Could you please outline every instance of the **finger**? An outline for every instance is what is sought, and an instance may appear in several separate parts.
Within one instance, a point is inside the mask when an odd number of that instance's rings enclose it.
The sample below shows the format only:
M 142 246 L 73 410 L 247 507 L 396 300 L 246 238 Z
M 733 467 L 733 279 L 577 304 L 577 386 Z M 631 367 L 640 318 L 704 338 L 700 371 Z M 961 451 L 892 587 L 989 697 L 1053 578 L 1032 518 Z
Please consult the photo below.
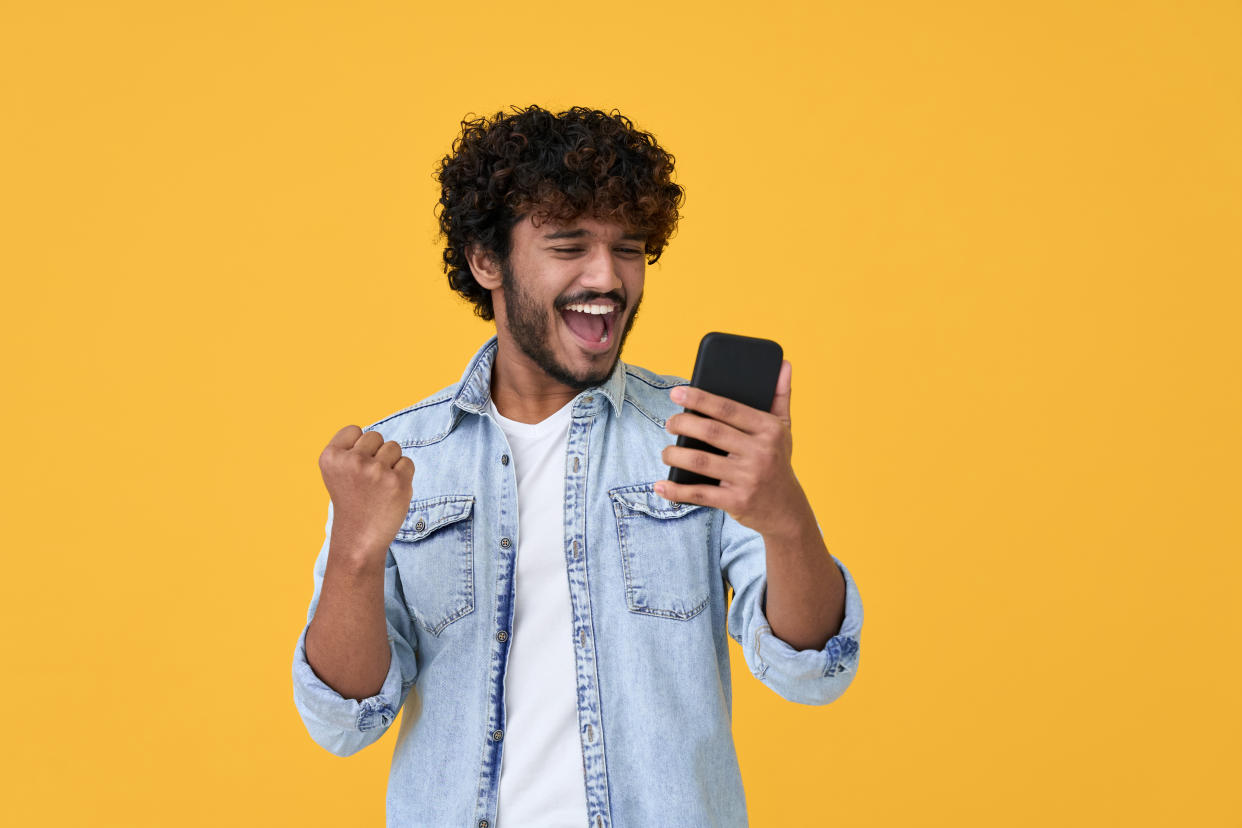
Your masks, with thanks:
M 792 366 L 790 360 L 783 360 L 770 413 L 776 416 L 788 425 L 791 423 L 790 415 L 791 379 Z
M 353 450 L 359 454 L 366 456 L 374 456 L 378 450 L 385 442 L 383 435 L 376 431 L 369 431 L 362 434 L 354 445 Z
M 401 445 L 394 441 L 385 441 L 375 455 L 375 459 L 383 465 L 391 468 L 403 455 Z
M 744 453 L 749 441 L 749 435 L 727 424 L 709 417 L 703 417 L 691 412 L 684 412 L 672 416 L 666 422 L 665 430 L 672 434 L 679 434 L 699 439 L 727 452 L 738 454 Z
M 762 429 L 767 412 L 748 406 L 726 397 L 714 394 L 692 386 L 676 386 L 670 393 L 670 398 L 675 402 L 681 404 L 687 409 L 726 423 L 746 433 L 753 433 Z
M 362 429 L 356 425 L 352 424 L 344 427 L 337 432 L 331 439 L 328 445 L 348 450 L 354 446 L 358 439 L 363 433 Z
M 655 484 L 656 493 L 673 502 L 682 503 L 688 503 L 719 508 L 723 508 L 723 496 L 718 486 L 707 484 L 678 484 L 667 481 L 660 481 Z
M 723 481 L 732 479 L 735 469 L 726 457 L 702 450 L 672 445 L 666 447 L 662 453 L 662 459 L 666 465 L 683 469 Z

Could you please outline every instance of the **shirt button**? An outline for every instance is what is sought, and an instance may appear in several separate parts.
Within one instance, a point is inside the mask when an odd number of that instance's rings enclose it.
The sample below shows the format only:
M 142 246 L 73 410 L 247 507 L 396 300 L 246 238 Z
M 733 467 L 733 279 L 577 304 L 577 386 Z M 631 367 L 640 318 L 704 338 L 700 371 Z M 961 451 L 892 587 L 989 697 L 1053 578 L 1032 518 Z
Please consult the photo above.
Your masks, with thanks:
M 502 643 L 508 640 L 508 633 L 504 630 L 499 630 L 496 635 L 497 640 Z
M 479 821 L 478 828 L 488 828 L 489 822 L 485 819 Z
M 511 545 L 511 540 L 507 537 L 502 537 L 500 541 L 500 547 L 508 549 Z
M 493 741 L 498 742 L 503 738 L 503 730 L 497 729 L 492 733 L 492 737 Z
M 509 465 L 509 456 L 505 453 L 501 458 L 502 465 Z
M 418 519 L 415 525 L 415 531 L 422 531 L 425 527 L 425 523 L 423 519 Z

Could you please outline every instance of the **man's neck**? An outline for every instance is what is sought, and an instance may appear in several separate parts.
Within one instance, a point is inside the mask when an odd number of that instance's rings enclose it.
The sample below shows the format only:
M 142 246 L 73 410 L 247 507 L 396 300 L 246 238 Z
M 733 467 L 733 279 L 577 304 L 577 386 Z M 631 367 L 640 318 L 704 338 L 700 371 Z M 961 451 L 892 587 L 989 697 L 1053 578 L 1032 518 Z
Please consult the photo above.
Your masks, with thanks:
M 564 385 L 549 377 L 543 370 L 520 354 L 511 356 L 503 345 L 498 350 L 492 369 L 490 388 L 493 403 L 501 415 L 511 420 L 527 424 L 541 422 L 562 408 L 577 395 L 578 391 Z

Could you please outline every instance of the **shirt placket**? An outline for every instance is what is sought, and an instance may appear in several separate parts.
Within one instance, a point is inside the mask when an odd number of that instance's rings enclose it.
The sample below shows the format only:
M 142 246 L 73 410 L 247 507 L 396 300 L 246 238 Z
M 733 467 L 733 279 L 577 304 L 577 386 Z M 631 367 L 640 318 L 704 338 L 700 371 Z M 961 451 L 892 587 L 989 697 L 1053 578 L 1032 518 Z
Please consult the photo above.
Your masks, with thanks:
M 495 428 L 500 435 L 499 450 L 494 452 L 501 482 L 496 491 L 498 518 L 495 528 L 487 527 L 483 533 L 496 565 L 496 582 L 488 676 L 486 730 L 481 736 L 482 745 L 481 766 L 475 810 L 475 825 L 479 828 L 489 828 L 496 824 L 503 741 L 505 736 L 504 676 L 508 658 L 510 634 L 513 622 L 515 573 L 519 523 L 516 476 L 507 439 L 498 425 L 485 416 L 486 428 Z
M 586 395 L 575 404 L 567 444 L 564 517 L 565 551 L 574 629 L 579 732 L 584 764 L 587 807 L 591 826 L 602 828 L 611 825 L 608 785 L 594 632 L 587 564 L 590 551 L 587 532 L 589 463 L 588 450 L 591 431 L 603 399 L 595 395 Z

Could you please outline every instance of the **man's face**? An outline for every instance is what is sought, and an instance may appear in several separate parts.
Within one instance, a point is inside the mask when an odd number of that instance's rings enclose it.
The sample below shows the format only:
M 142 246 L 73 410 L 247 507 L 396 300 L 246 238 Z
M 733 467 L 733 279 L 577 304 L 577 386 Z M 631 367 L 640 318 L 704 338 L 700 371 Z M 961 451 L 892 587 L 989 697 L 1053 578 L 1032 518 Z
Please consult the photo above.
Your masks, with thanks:
M 536 227 L 528 216 L 514 227 L 510 260 L 502 268 L 502 295 L 494 298 L 498 317 L 502 315 L 513 343 L 553 379 L 580 392 L 607 379 L 620 356 L 624 342 L 636 318 L 644 286 L 646 260 L 644 238 L 627 234 L 620 225 L 583 217 L 564 225 L 549 223 Z M 605 314 L 587 313 L 582 305 L 611 309 Z

